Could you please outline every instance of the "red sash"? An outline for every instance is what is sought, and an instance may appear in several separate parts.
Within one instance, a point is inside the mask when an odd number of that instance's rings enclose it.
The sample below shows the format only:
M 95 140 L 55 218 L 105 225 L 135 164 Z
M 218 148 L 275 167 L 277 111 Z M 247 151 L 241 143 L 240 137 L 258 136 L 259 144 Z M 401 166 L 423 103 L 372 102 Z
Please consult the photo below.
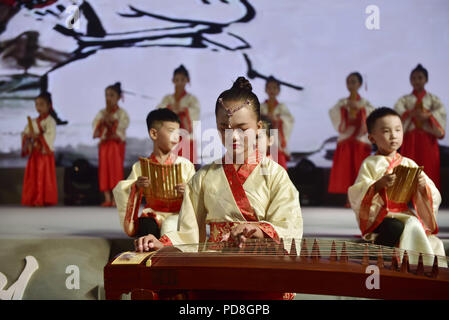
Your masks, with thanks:
M 248 199 L 245 191 L 243 187 L 244 183 L 248 177 L 257 166 L 259 162 L 259 160 L 255 163 L 249 164 L 247 159 L 244 164 L 236 172 L 234 165 L 225 163 L 225 158 L 223 158 L 223 169 L 230 187 L 232 193 L 235 201 L 243 216 L 247 221 L 258 221 L 255 212 Z

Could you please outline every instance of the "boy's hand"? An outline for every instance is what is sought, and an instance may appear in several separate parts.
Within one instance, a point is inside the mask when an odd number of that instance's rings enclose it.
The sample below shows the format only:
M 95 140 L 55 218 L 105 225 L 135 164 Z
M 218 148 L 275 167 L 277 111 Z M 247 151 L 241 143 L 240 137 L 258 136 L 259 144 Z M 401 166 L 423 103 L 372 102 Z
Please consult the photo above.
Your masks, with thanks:
M 186 184 L 184 183 L 180 184 L 177 184 L 175 187 L 175 188 L 177 191 L 179 193 L 183 195 L 185 192 L 185 190 Z
M 153 235 L 151 234 L 146 235 L 148 236 L 139 237 L 139 238 L 134 240 L 135 250 L 138 252 L 143 252 L 156 250 L 160 249 L 165 246 Z
M 137 178 L 136 185 L 139 189 L 142 188 L 146 188 L 150 186 L 149 180 L 148 177 L 142 176 L 140 176 Z
M 396 177 L 396 175 L 394 174 L 386 174 L 375 183 L 375 191 L 377 192 L 383 189 L 384 188 L 392 186 L 394 184 Z
M 426 190 L 426 181 L 423 173 L 421 173 L 418 178 L 418 190 L 421 192 L 425 192 Z

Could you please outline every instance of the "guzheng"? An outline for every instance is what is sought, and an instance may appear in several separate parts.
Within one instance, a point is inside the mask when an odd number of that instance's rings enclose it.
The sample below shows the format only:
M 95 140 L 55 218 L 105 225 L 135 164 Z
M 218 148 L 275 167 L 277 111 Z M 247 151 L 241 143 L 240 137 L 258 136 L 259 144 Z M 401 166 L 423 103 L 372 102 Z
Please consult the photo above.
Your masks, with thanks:
M 155 252 L 125 252 L 111 261 L 104 267 L 104 282 L 106 299 L 120 299 L 122 293 L 131 293 L 131 298 L 160 298 L 162 292 L 197 290 L 224 290 L 262 292 L 288 292 L 386 299 L 449 299 L 449 270 L 447 266 L 448 258 L 375 245 L 332 240 L 303 238 L 299 239 L 282 240 L 278 243 L 266 240 L 252 241 L 239 248 L 227 242 L 174 246 L 167 246 Z M 377 269 L 379 282 L 377 287 L 368 285 L 371 277 Z
M 171 201 L 178 201 L 184 197 L 176 190 L 175 186 L 182 183 L 182 177 L 181 164 L 161 164 L 155 163 L 146 158 L 139 158 L 141 167 L 142 175 L 149 178 L 150 187 L 144 188 L 144 195 L 148 203 L 152 199 L 157 199 L 170 202 Z
M 388 199 L 397 203 L 406 203 L 410 202 L 413 195 L 417 187 L 418 179 L 424 167 L 410 167 L 399 165 L 394 168 L 392 173 L 396 175 L 396 178 L 394 184 L 386 189 Z

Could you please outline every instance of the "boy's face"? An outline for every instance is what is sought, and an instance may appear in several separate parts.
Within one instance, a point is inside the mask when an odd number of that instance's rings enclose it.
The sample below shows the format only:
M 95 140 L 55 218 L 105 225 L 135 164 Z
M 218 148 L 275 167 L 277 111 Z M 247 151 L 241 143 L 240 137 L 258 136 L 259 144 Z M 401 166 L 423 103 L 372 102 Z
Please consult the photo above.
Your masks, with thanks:
M 423 90 L 425 85 L 427 82 L 427 80 L 424 74 L 424 73 L 417 71 L 419 72 L 413 72 L 410 77 L 410 81 L 412 86 L 414 90 L 421 91 Z
M 357 76 L 353 75 L 351 75 L 346 79 L 347 89 L 351 92 L 359 91 L 357 90 L 360 88 L 361 84 L 358 79 Z
M 271 81 L 267 83 L 266 86 L 265 90 L 269 98 L 275 98 L 279 95 L 280 91 L 280 88 L 276 82 Z
M 50 107 L 45 99 L 41 98 L 37 98 L 35 101 L 35 107 L 37 112 L 41 115 L 47 114 L 50 110 Z
M 161 126 L 157 129 L 152 127 L 149 132 L 150 136 L 154 143 L 162 152 L 167 153 L 173 150 L 173 149 L 179 142 L 179 131 L 180 127 L 179 123 L 175 122 L 163 121 Z
M 388 115 L 378 119 L 375 123 L 372 132 L 367 136 L 372 143 L 377 145 L 380 154 L 388 155 L 396 151 L 401 147 L 403 140 L 403 128 L 401 119 L 397 116 L 393 115 Z
M 176 74 L 175 74 L 172 81 L 175 86 L 175 88 L 180 89 L 184 89 L 186 85 L 189 81 L 189 80 L 184 74 L 178 73 Z

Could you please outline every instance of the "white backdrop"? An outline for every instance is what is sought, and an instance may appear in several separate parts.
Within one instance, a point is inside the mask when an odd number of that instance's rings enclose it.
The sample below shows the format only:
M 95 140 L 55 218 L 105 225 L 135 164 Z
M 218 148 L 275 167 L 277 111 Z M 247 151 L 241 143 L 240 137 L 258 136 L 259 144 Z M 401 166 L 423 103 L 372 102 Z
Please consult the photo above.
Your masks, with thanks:
M 409 73 L 419 62 L 430 71 L 427 90 L 439 96 L 445 106 L 449 106 L 449 91 L 447 85 L 449 70 L 449 0 L 345 1 L 321 0 L 298 1 L 294 0 L 258 0 L 249 2 L 256 14 L 246 22 L 235 22 L 249 12 L 244 1 L 154 0 L 125 0 L 121 1 L 95 0 L 88 2 L 96 13 L 106 33 L 102 38 L 88 36 L 86 18 L 82 14 L 77 37 L 64 35 L 52 28 L 56 25 L 64 25 L 68 15 L 56 10 L 57 4 L 67 6 L 71 1 L 60 1 L 44 9 L 22 10 L 13 17 L 0 37 L 2 41 L 16 37 L 23 31 L 36 30 L 40 32 L 39 45 L 70 53 L 78 49 L 80 54 L 94 52 L 50 71 L 55 65 L 44 61 L 38 61 L 39 66 L 30 69 L 29 73 L 41 75 L 48 72 L 49 91 L 53 94 L 54 106 L 60 117 L 69 121 L 69 125 L 57 127 L 56 147 L 79 149 L 97 145 L 92 138 L 91 122 L 98 110 L 104 107 L 104 87 L 119 80 L 128 92 L 120 104 L 130 114 L 131 122 L 127 134 L 143 144 L 147 136 L 145 117 L 159 102 L 164 95 L 173 91 L 171 80 L 173 70 L 182 63 L 190 71 L 191 83 L 186 89 L 198 97 L 201 105 L 202 129 L 215 127 L 214 110 L 215 100 L 220 92 L 230 87 L 237 76 L 247 76 L 248 67 L 243 54 L 250 58 L 254 70 L 265 76 L 271 75 L 290 84 L 303 87 L 302 91 L 283 86 L 279 99 L 287 104 L 296 119 L 289 148 L 293 152 L 305 152 L 318 148 L 325 139 L 336 135 L 327 112 L 340 98 L 348 95 L 344 79 L 351 71 L 359 71 L 368 83 L 359 92 L 374 105 L 392 107 L 398 98 L 412 90 L 409 81 Z M 35 115 L 33 101 L 29 100 L 20 103 L 2 99 L 0 121 L 1 152 L 6 153 L 18 150 L 20 143 L 20 132 L 26 124 L 26 115 Z M 380 30 L 369 30 L 364 24 L 369 15 L 364 11 L 369 4 L 379 7 Z M 261 101 L 266 98 L 263 78 L 251 79 L 255 91 Z M 2 75 L 21 73 L 4 63 L 1 70 Z M 45 9 L 60 13 L 59 17 L 45 13 Z M 449 146 L 449 135 L 439 143 Z M 203 47 L 192 45 L 192 41 L 199 39 Z M 207 29 L 218 26 L 214 33 L 206 33 Z M 111 40 L 120 40 L 122 45 L 116 46 Z M 77 40 L 90 44 L 83 47 Z

